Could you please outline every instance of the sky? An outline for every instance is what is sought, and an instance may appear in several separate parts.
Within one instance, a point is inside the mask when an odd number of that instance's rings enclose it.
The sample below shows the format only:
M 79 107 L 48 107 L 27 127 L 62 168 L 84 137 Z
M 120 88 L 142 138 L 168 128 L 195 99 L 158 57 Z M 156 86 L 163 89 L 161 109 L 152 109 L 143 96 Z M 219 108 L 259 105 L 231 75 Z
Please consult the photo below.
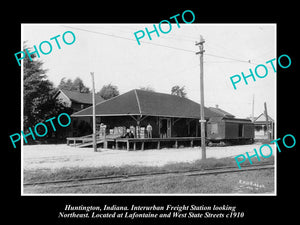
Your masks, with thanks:
M 148 38 L 147 34 L 140 40 L 141 44 L 139 46 L 133 34 L 142 29 L 146 34 L 145 27 L 152 31 L 153 24 L 22 24 L 22 42 L 27 41 L 27 47 L 39 46 L 42 41 L 49 41 L 52 45 L 52 52 L 47 55 L 40 54 L 40 60 L 44 62 L 43 68 L 48 70 L 47 75 L 49 80 L 57 86 L 62 78 L 70 79 L 81 78 L 87 87 L 92 87 L 90 72 L 94 72 L 96 93 L 102 86 L 110 83 L 117 86 L 121 94 L 140 87 L 151 87 L 157 92 L 170 93 L 173 86 L 177 85 L 185 87 L 189 99 L 200 103 L 200 64 L 199 55 L 194 54 L 200 49 L 194 44 L 200 40 L 200 34 L 205 39 L 204 48 L 204 101 L 206 107 L 215 107 L 216 103 L 220 108 L 240 118 L 250 117 L 252 110 L 252 103 L 254 95 L 254 115 L 257 116 L 264 112 L 264 102 L 267 102 L 268 114 L 276 120 L 276 74 L 273 70 L 271 65 L 265 63 L 276 57 L 276 24 L 186 24 L 182 22 L 179 29 L 175 22 L 170 32 L 166 34 L 159 32 L 159 38 L 155 33 L 151 33 L 152 41 Z M 246 75 L 250 74 L 249 69 L 255 70 L 255 67 L 260 64 L 265 65 L 268 69 L 268 75 L 264 78 L 255 77 L 256 81 L 249 77 L 247 86 L 242 78 L 235 91 L 229 77 L 242 72 Z M 62 35 L 67 31 L 72 31 L 77 39 L 72 45 L 66 45 L 62 40 Z M 55 40 L 49 40 L 56 35 L 62 49 L 58 49 Z M 168 25 L 163 23 L 162 30 L 168 30 Z M 257 73 L 265 74 L 261 66 Z M 70 36 L 66 34 L 66 40 L 70 42 Z M 45 52 L 48 46 L 43 45 Z

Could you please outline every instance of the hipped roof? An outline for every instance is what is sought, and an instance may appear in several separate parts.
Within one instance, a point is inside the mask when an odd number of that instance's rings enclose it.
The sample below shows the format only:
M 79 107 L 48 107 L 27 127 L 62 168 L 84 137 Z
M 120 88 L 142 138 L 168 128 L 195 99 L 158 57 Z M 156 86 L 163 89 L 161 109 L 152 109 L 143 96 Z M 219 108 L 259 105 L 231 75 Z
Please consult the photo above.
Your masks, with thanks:
M 103 102 L 96 104 L 96 108 L 95 112 L 96 116 L 113 116 L 136 115 L 159 116 L 167 117 L 190 118 L 200 118 L 200 104 L 186 98 L 181 97 L 173 95 L 135 89 L 115 97 Z M 92 106 L 72 114 L 72 116 L 76 117 L 87 116 L 92 116 Z M 206 118 L 223 116 L 218 113 L 211 110 L 205 107 L 204 112 Z

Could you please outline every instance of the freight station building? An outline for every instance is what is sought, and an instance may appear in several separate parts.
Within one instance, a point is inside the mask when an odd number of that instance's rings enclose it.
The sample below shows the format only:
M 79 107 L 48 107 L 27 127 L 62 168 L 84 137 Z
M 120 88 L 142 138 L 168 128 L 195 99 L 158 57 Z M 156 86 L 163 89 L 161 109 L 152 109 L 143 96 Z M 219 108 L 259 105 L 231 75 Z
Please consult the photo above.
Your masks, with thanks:
M 200 115 L 200 104 L 188 99 L 174 95 L 134 89 L 128 92 L 97 104 L 95 108 L 97 133 L 97 144 L 104 147 L 119 148 L 127 148 L 128 151 L 132 146 L 134 150 L 138 148 L 143 149 L 147 146 L 151 148 L 156 147 L 159 149 L 165 145 L 176 147 L 187 144 L 191 146 L 195 144 L 200 144 L 200 127 L 199 123 Z M 209 122 L 213 117 L 215 121 L 221 121 L 228 118 L 236 124 L 236 132 L 233 125 L 231 131 L 238 139 L 238 134 L 241 139 L 243 134 L 252 136 L 252 132 L 248 132 L 249 127 L 253 128 L 251 121 L 244 119 L 235 119 L 233 115 L 218 108 L 205 108 L 204 112 L 207 128 L 211 127 Z M 93 114 L 92 107 L 88 107 L 71 115 L 74 125 L 79 124 L 82 120 L 92 125 L 92 116 Z M 92 135 L 87 135 L 82 137 L 71 137 L 67 138 L 67 143 L 80 147 L 92 146 Z M 152 138 L 147 138 L 146 128 L 149 123 L 152 128 Z M 133 134 L 133 138 L 123 138 L 128 130 Z M 218 137 L 216 134 L 218 128 L 214 124 L 214 137 Z M 212 129 L 207 130 L 212 132 Z

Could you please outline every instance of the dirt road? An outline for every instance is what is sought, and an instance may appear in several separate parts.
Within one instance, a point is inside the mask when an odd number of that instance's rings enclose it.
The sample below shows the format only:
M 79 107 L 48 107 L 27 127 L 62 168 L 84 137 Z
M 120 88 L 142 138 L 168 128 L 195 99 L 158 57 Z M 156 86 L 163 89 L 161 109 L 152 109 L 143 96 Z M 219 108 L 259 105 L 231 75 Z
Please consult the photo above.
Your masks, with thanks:
M 161 166 L 169 163 L 182 162 L 191 162 L 201 158 L 201 151 L 200 147 L 172 149 L 151 150 L 141 151 L 131 151 L 104 149 L 98 149 L 102 152 L 94 152 L 92 148 L 77 148 L 69 146 L 65 144 L 61 144 L 57 145 L 24 145 L 23 150 L 23 169 L 55 169 L 65 167 L 67 168 L 72 167 L 94 167 L 109 166 L 132 165 L 155 166 Z M 259 149 L 260 144 L 253 144 L 251 145 L 245 145 L 221 147 L 207 147 L 207 158 L 214 158 L 233 157 L 248 152 L 251 156 L 254 151 L 253 148 Z M 274 145 L 273 148 L 274 153 Z

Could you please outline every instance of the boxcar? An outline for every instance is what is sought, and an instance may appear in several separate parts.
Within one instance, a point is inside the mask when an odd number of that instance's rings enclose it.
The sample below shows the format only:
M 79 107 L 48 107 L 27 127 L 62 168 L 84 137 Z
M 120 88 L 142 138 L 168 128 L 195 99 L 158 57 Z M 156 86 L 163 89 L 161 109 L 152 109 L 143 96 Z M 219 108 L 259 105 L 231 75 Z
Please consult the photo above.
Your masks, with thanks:
M 230 144 L 248 144 L 253 143 L 254 139 L 254 123 L 250 122 L 252 121 L 248 119 L 242 119 L 221 117 L 218 117 L 214 118 L 210 118 L 210 119 L 207 124 L 207 139 L 209 142 L 209 144 L 215 143 Z

